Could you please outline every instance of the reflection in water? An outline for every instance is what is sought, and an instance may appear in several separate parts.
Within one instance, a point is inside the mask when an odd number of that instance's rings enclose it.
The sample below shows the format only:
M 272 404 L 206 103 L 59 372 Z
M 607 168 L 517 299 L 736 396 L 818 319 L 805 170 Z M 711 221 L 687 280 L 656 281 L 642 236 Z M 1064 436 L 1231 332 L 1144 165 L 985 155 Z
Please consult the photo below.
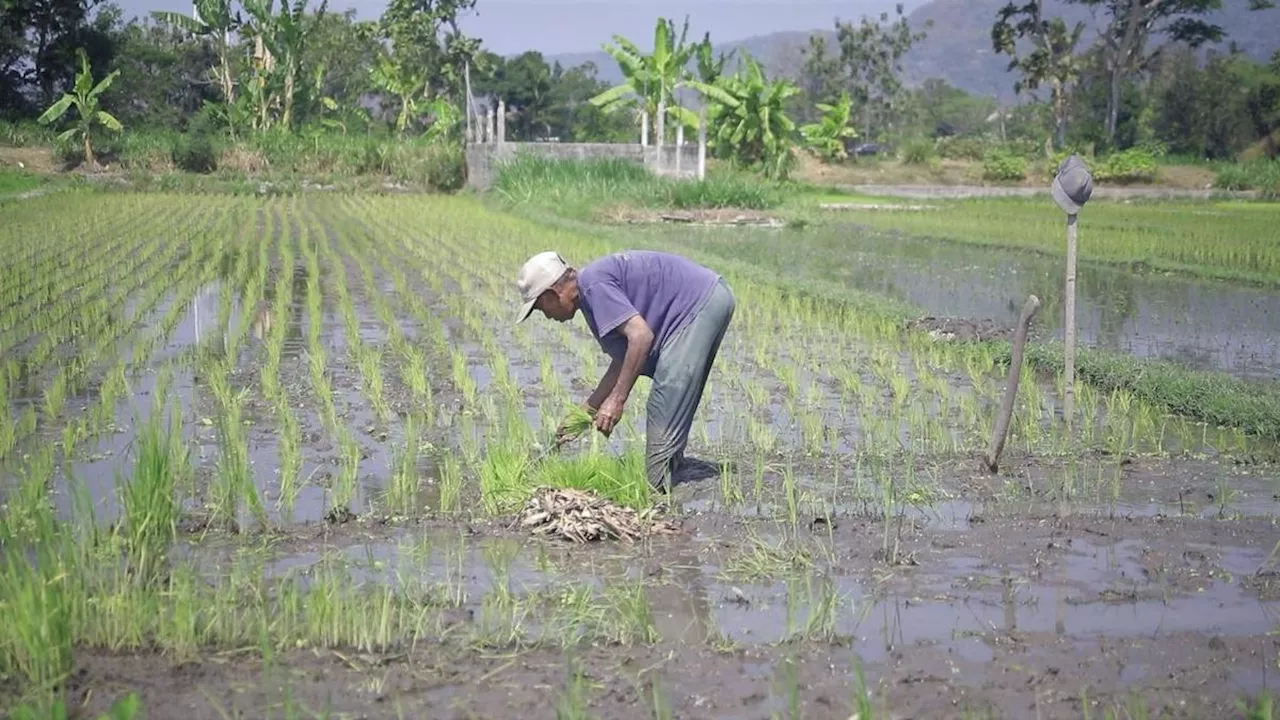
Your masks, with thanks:
M 1044 303 L 1036 320 L 1038 334 L 1061 338 L 1064 258 L 877 233 L 847 223 L 793 231 L 735 229 L 688 232 L 680 242 L 727 259 L 759 261 L 792 276 L 837 282 L 915 305 L 927 314 L 991 319 L 1012 326 L 1027 295 L 1036 294 Z M 1174 361 L 1194 368 L 1223 370 L 1242 377 L 1275 378 L 1280 372 L 1280 295 L 1257 288 L 1148 273 L 1112 266 L 1081 264 L 1077 276 L 1077 326 L 1081 343 L 1103 350 Z

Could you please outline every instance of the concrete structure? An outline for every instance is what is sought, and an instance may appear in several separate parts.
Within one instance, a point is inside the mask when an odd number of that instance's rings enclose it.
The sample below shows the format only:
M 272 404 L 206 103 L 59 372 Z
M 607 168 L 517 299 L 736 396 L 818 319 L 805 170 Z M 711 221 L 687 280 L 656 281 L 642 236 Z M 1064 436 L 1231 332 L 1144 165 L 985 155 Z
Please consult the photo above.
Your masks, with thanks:
M 482 113 L 468 91 L 468 127 L 474 110 L 476 131 L 467 135 L 466 156 L 468 188 L 483 189 L 490 187 L 501 164 L 511 161 L 521 154 L 532 154 L 543 158 L 577 160 L 601 158 L 619 158 L 642 164 L 652 172 L 661 176 L 702 179 L 705 175 L 706 130 L 700 129 L 698 144 L 685 144 L 682 126 L 678 128 L 675 146 L 658 142 L 655 146 L 648 143 L 648 116 L 644 114 L 640 143 L 506 142 L 506 107 L 503 99 L 496 98 L 496 107 L 487 103 Z M 664 128 L 659 120 L 658 133 L 660 139 Z M 702 117 L 705 127 L 705 110 Z

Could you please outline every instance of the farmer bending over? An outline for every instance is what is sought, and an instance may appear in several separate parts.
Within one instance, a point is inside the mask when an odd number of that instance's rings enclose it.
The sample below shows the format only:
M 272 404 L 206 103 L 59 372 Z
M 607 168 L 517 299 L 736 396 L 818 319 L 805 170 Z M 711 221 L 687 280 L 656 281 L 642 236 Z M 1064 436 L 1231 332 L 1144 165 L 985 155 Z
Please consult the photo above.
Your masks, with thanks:
M 722 278 L 711 270 L 678 255 L 648 251 L 624 251 L 595 260 L 578 271 L 568 265 L 558 253 L 548 251 L 531 257 L 520 270 L 516 283 L 523 300 L 517 322 L 522 322 L 536 309 L 552 320 L 569 322 L 580 308 L 592 333 L 612 362 L 586 403 L 596 428 L 608 437 L 620 420 L 636 379 L 642 375 L 653 380 L 647 408 L 647 476 L 654 488 L 669 490 L 671 477 L 684 462 L 684 448 L 711 368 L 735 308 L 735 298 Z M 557 435 L 557 445 L 566 441 L 563 425 Z

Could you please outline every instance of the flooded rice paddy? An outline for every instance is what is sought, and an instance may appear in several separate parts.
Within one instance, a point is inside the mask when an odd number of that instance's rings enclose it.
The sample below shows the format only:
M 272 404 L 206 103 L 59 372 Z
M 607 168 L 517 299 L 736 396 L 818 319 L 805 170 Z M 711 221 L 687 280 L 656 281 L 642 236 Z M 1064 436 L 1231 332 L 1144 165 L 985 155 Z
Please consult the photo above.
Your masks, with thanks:
M 513 324 L 512 272 L 530 253 L 554 247 L 578 265 L 621 245 L 609 234 L 558 231 L 457 198 L 251 198 L 86 195 L 57 201 L 78 211 L 55 213 L 46 198 L 2 210 L 7 259 L 0 267 L 5 543 L 3 602 L 10 629 L 0 631 L 0 700 L 38 704 L 53 694 L 97 712 L 134 689 L 151 717 L 851 717 L 970 717 L 1089 717 L 1144 708 L 1163 717 L 1223 717 L 1273 684 L 1280 657 L 1276 516 L 1280 478 L 1264 441 L 1169 415 L 1122 391 L 1079 389 L 1073 432 L 1062 423 L 1060 379 L 1027 371 L 999 475 L 979 469 L 1005 380 L 992 349 L 902 334 L 900 323 L 725 272 L 739 304 L 692 435 L 698 470 L 680 477 L 672 495 L 618 494 L 680 522 L 679 536 L 582 546 L 532 537 L 511 526 L 511 509 L 549 476 L 530 466 L 571 404 L 587 396 L 606 364 L 581 322 Z M 954 315 L 1000 318 L 1032 291 L 1055 313 L 1052 262 L 883 236 L 841 240 L 829 235 L 738 232 L 733 256 L 785 276 L 832 279 Z M 1194 295 L 1176 279 L 1081 272 L 1083 341 L 1147 357 L 1183 352 L 1244 376 L 1276 365 L 1267 294 L 1217 284 Z M 562 466 L 600 462 L 643 446 L 643 380 L 615 437 L 578 440 Z M 1185 331 L 1232 304 L 1240 310 L 1236 329 Z M 692 233 L 687 242 L 705 252 L 728 252 L 723 236 Z M 39 226 L 49 245 L 21 242 Z
M 1035 321 L 1037 335 L 1062 340 L 1064 261 L 1059 257 L 915 237 L 896 232 L 876 231 L 854 222 L 832 223 L 801 230 L 695 230 L 687 235 L 693 245 L 724 257 L 776 257 L 779 269 L 796 278 L 818 278 L 906 303 L 929 315 L 993 320 L 1004 327 L 1012 327 L 1027 296 L 1035 294 L 1043 303 Z M 1239 377 L 1271 380 L 1280 375 L 1280 296 L 1270 289 L 1085 261 L 1078 266 L 1076 303 L 1078 339 L 1090 347 L 1143 358 L 1169 360 L 1192 368 L 1223 371 Z

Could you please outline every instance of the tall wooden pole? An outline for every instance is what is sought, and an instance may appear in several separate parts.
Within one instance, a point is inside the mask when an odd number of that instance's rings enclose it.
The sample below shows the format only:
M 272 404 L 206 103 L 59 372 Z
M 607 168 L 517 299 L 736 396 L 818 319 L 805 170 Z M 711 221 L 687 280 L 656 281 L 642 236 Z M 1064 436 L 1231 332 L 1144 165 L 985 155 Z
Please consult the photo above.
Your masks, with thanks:
M 475 142 L 473 131 L 473 119 L 472 117 L 474 110 L 472 91 L 470 80 L 469 61 L 465 65 L 465 78 L 466 110 L 465 114 L 466 124 L 466 140 L 468 144 Z
M 1069 430 L 1074 427 L 1074 387 L 1076 344 L 1075 302 L 1077 255 L 1077 215 L 1073 214 L 1067 216 L 1067 255 L 1065 285 L 1064 351 L 1065 375 L 1064 404 L 1064 416 Z

